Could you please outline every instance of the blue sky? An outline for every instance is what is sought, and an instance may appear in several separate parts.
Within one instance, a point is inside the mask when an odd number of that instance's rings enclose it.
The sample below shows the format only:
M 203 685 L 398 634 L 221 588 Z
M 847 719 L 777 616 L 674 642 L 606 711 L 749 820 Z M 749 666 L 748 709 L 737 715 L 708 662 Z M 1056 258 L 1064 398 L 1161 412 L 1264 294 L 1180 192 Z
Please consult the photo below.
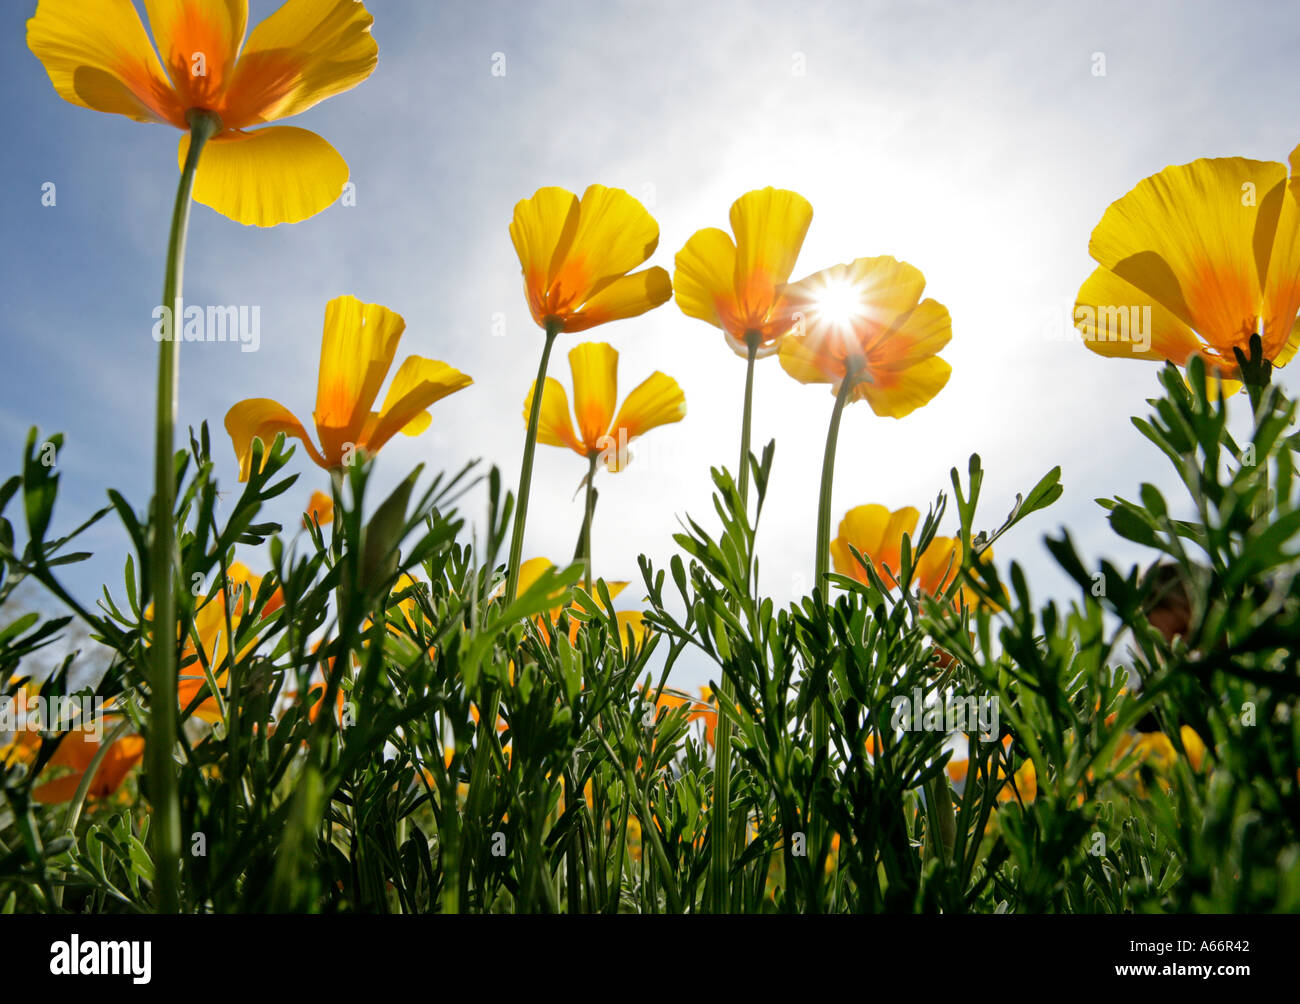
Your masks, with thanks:
M 1075 292 L 1091 270 L 1087 237 L 1108 204 L 1166 165 L 1229 154 L 1283 162 L 1299 141 L 1294 64 L 1300 12 L 1285 3 L 968 3 L 442 2 L 371 0 L 380 64 L 369 81 L 292 121 L 326 136 L 349 162 L 358 202 L 273 231 L 245 228 L 196 206 L 185 282 L 188 303 L 259 306 L 262 346 L 253 354 L 226 343 L 182 345 L 180 429 L 208 419 L 232 483 L 237 471 L 221 420 L 236 400 L 267 395 L 310 417 L 325 302 L 346 292 L 401 312 L 409 325 L 399 352 L 440 358 L 475 377 L 474 386 L 436 405 L 430 432 L 389 444 L 378 459 L 380 481 L 393 483 L 418 461 L 443 469 L 483 456 L 515 484 L 524 432 L 521 410 L 542 343 L 528 312 L 508 228 L 514 204 L 544 185 L 622 187 L 644 200 L 662 228 L 654 264 L 666 266 L 695 229 L 726 225 L 729 204 L 744 191 L 770 184 L 802 192 L 816 210 L 795 277 L 862 256 L 890 254 L 917 265 L 953 316 L 952 381 L 931 405 L 898 422 L 853 405 L 843 419 L 833 519 L 855 504 L 926 505 L 976 450 L 987 468 L 981 526 L 997 526 L 1015 496 L 1060 463 L 1067 494 L 998 545 L 998 560 L 1023 560 L 1041 592 L 1064 592 L 1040 539 L 1065 523 L 1089 555 L 1145 559 L 1111 535 L 1093 499 L 1172 479 L 1128 421 L 1157 389 L 1153 365 L 1098 358 L 1064 335 Z M 0 473 L 15 472 L 28 427 L 66 433 L 58 525 L 67 528 L 102 504 L 111 486 L 143 509 L 150 493 L 155 345 L 150 334 L 177 171 L 177 133 L 63 103 L 23 41 L 31 1 L 6 4 L 0 42 L 4 144 L 0 148 L 0 296 L 4 305 Z M 643 317 L 560 339 L 551 372 L 568 383 L 566 352 L 581 340 L 607 340 L 619 350 L 624 391 L 657 368 L 679 379 L 689 403 L 686 421 L 650 432 L 627 471 L 603 477 L 593 543 L 598 574 L 635 579 L 638 552 L 666 563 L 679 516 L 689 511 L 711 526 L 709 465 L 735 462 L 745 367 L 715 330 L 668 305 Z M 778 439 L 774 482 L 760 537 L 764 589 L 784 602 L 811 579 L 818 470 L 832 399 L 825 388 L 796 385 L 771 358 L 758 365 L 754 443 Z M 540 446 L 525 555 L 567 556 L 580 523 L 582 461 L 569 452 Z M 89 599 L 105 579 L 120 589 L 125 536 L 106 520 L 84 542 L 97 557 L 69 574 L 77 592 Z M 299 451 L 292 468 L 303 475 L 278 513 L 291 529 L 310 491 L 328 481 Z M 41 206 L 42 183 L 57 184 L 57 206 Z M 472 496 L 465 515 L 481 523 L 482 497 Z M 251 24 L 275 7 L 251 0 Z M 505 76 L 492 75 L 495 53 L 505 54 Z M 676 682 L 704 682 L 697 666 Z

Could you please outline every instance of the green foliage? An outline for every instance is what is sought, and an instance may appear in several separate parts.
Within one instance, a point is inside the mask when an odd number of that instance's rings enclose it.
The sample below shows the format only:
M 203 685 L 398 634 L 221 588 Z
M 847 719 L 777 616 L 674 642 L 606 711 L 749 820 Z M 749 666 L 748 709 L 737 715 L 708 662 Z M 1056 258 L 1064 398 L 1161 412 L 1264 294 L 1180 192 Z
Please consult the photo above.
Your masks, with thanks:
M 942 493 L 888 573 L 855 551 L 863 576 L 832 575 L 833 590 L 780 606 L 764 593 L 754 538 L 776 462 L 774 443 L 751 460 L 752 509 L 726 470 L 714 470 L 713 520 L 687 519 L 666 567 L 641 557 L 645 634 L 617 613 L 609 583 L 582 589 L 582 565 L 549 569 L 507 603 L 499 560 L 515 505 L 495 469 L 428 478 L 417 468 L 386 499 L 367 501 L 373 461 L 341 471 L 333 483 L 336 521 L 289 535 L 260 514 L 295 483 L 283 438 L 254 450 L 251 478 L 222 510 L 206 426 L 178 456 L 176 599 L 183 627 L 178 664 L 191 686 L 175 748 L 183 835 L 181 902 L 185 911 L 392 912 L 1179 912 L 1300 910 L 1297 533 L 1295 405 L 1275 386 L 1254 386 L 1251 440 L 1238 443 L 1198 361 L 1187 375 L 1167 366 L 1150 416 L 1133 424 L 1172 463 L 1187 498 L 1169 501 L 1152 485 L 1101 503 L 1118 537 L 1154 552 L 1145 567 L 1086 562 L 1064 530 L 1045 543 L 1080 592 L 1064 606 L 1034 596 L 1022 566 L 992 561 L 991 545 L 1062 494 L 1058 467 L 1014 503 L 998 526 L 980 528 L 981 459 L 951 474 L 961 562 L 936 596 L 919 590 L 916 571 L 949 509 Z M 62 773 L 59 732 L 7 747 L 0 805 L 0 903 L 5 911 L 136 912 L 153 908 L 147 778 L 130 774 L 113 795 L 90 783 L 115 738 L 148 733 L 152 518 L 118 495 L 71 534 L 50 540 L 59 479 L 33 429 L 19 474 L 0 486 L 0 681 L 5 695 L 67 696 L 75 653 L 39 682 L 25 668 L 76 620 L 97 639 L 95 695 L 109 701 L 106 739 L 74 798 L 47 804 L 39 789 Z M 59 581 L 60 567 L 86 558 L 70 544 L 111 511 L 132 541 L 122 583 L 87 610 Z M 996 700 L 998 734 L 904 727 L 897 701 L 919 694 Z M 729 832 L 714 832 L 712 751 L 699 726 L 720 713 L 734 725 Z M 674 698 L 669 674 L 687 649 L 716 666 L 714 692 L 727 682 L 734 707 Z M 53 620 L 14 609 L 13 590 L 26 579 L 37 582 L 69 609 Z M 457 502 L 480 483 L 490 503 L 483 540 L 469 540 Z M 731 848 L 726 888 L 710 890 L 711 849 L 725 839 Z M 236 554 L 265 571 L 259 580 L 235 573 Z M 820 744 L 810 724 L 817 708 L 831 727 Z M 22 544 L 7 513 L 21 510 Z

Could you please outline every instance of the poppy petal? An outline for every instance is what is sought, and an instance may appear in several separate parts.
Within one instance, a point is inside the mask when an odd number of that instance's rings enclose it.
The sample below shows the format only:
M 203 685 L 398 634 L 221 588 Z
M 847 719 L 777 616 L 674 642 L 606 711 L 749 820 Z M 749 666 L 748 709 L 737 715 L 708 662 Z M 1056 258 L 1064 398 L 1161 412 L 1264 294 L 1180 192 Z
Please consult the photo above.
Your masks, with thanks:
M 684 314 L 722 328 L 736 316 L 734 282 L 736 263 L 736 248 L 730 235 L 718 228 L 706 228 L 696 232 L 675 257 L 675 271 L 672 282 L 676 303 Z M 743 336 L 744 330 L 733 330 L 732 335 Z
M 609 432 L 617 401 L 617 374 L 618 352 L 607 343 L 581 343 L 569 352 L 569 359 L 573 381 L 574 409 L 579 437 L 589 452 L 599 449 L 599 442 Z
M 680 421 L 686 416 L 686 403 L 684 394 L 677 381 L 657 370 L 632 391 L 625 400 L 610 430 L 626 430 L 626 439 L 631 440 L 655 427 Z
M 951 365 L 939 356 L 932 356 L 901 372 L 877 374 L 874 381 L 863 380 L 854 388 L 853 396 L 855 400 L 866 400 L 876 414 L 882 417 L 902 418 L 931 401 L 946 385 L 951 375 Z
M 566 332 L 579 332 L 611 321 L 638 316 L 667 302 L 672 297 L 672 283 L 667 271 L 658 266 L 616 278 L 601 285 L 583 305 L 581 311 L 563 326 Z
M 326 307 L 314 417 L 324 455 L 336 464 L 349 443 L 355 446 L 368 442 L 364 437 L 374 402 L 392 364 L 399 341 L 405 329 L 405 321 L 400 315 L 381 305 L 364 303 L 355 297 L 345 295 L 330 301 Z
M 162 69 L 152 45 L 131 0 L 102 0 L 90 6 L 83 0 L 40 0 L 34 15 L 27 23 L 27 45 L 44 67 L 56 92 L 66 101 L 93 110 L 124 115 L 138 121 L 168 123 L 187 129 L 182 107 Z
M 369 452 L 376 452 L 394 435 L 399 431 L 408 436 L 418 435 L 428 427 L 432 419 L 426 409 L 434 403 L 473 383 L 470 377 L 443 362 L 412 355 L 404 360 L 393 380 L 381 409 L 379 421 L 375 429 L 366 439 L 366 447 Z
M 1287 177 L 1284 165 L 1238 158 L 1216 158 L 1170 167 L 1144 180 L 1109 207 L 1092 234 L 1089 250 L 1094 258 L 1171 312 L 1231 359 L 1231 348 L 1256 328 L 1261 296 L 1261 263 L 1271 245 L 1278 206 L 1264 197 Z
M 574 432 L 571 420 L 567 395 L 562 384 L 556 379 L 549 377 L 544 382 L 537 441 L 545 445 L 567 447 L 585 456 L 586 448 L 578 439 Z M 526 422 L 530 418 L 535 383 L 525 400 L 523 413 Z
M 378 48 L 371 32 L 373 17 L 360 0 L 289 0 L 252 30 L 237 64 L 225 100 L 223 120 L 233 129 L 298 115 L 323 100 L 357 86 L 372 74 L 378 62 Z
M 265 449 L 263 460 L 280 432 L 300 440 L 315 463 L 322 467 L 329 466 L 309 438 L 303 426 L 289 410 L 274 400 L 261 398 L 241 401 L 231 408 L 225 417 L 225 427 L 231 437 L 240 467 L 240 481 L 247 481 L 251 471 L 253 438 L 261 439 Z
M 794 192 L 769 187 L 747 193 L 732 205 L 730 219 L 735 238 L 734 289 L 741 316 L 755 327 L 762 326 L 774 304 L 777 287 L 788 282 L 813 216 L 813 209 L 806 199 Z
M 229 83 L 246 31 L 248 16 L 247 0 L 145 0 L 145 8 L 157 47 L 175 89 L 185 108 L 217 109 Z
M 262 227 L 299 222 L 325 210 L 340 196 L 349 178 L 348 164 L 328 142 L 313 132 L 295 127 L 277 126 L 245 132 L 225 132 L 206 144 L 196 174 L 193 197 L 198 202 L 241 224 Z M 188 133 L 181 138 L 178 159 L 183 166 L 191 140 Z

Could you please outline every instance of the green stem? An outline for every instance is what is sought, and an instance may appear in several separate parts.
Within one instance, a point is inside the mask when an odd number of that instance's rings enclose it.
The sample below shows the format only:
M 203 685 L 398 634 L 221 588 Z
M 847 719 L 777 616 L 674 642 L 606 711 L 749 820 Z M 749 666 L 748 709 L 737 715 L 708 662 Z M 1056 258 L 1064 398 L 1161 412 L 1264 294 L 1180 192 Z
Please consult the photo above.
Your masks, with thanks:
M 594 511 L 596 494 L 594 486 L 594 479 L 600 454 L 593 451 L 589 459 L 589 468 L 586 491 L 583 530 L 583 558 L 585 569 L 585 588 L 588 594 L 592 593 L 593 572 L 592 553 L 592 524 L 594 517 Z
M 532 403 L 516 501 L 516 510 L 512 533 L 506 588 L 504 598 L 506 605 L 514 601 L 517 591 L 533 463 L 547 368 L 554 340 L 562 328 L 562 323 L 555 318 L 547 319 L 545 332 L 546 338 L 536 380 L 533 387 Z
M 857 369 L 850 368 L 842 382 L 835 402 L 827 437 L 822 470 L 818 514 L 815 574 L 815 589 L 825 599 L 828 595 L 828 586 L 825 580 L 829 570 L 830 514 L 835 457 L 839 430 L 843 410 L 851 392 L 857 383 Z
M 174 458 L 174 435 L 178 390 L 178 352 L 182 307 L 183 268 L 192 192 L 199 159 L 205 144 L 220 129 L 220 121 L 209 112 L 190 112 L 191 138 L 175 201 L 168 247 L 162 306 L 170 312 L 170 328 L 159 344 L 155 458 L 154 532 L 150 557 L 151 584 L 154 595 L 153 652 L 149 727 L 146 750 L 148 786 L 153 808 L 152 830 L 156 873 L 155 887 L 156 911 L 173 914 L 179 910 L 179 875 L 181 843 L 178 785 L 172 756 L 177 734 L 177 623 L 173 576 L 175 540 L 174 513 L 176 490 Z
M 738 486 L 741 499 L 747 511 L 749 478 L 749 460 L 751 436 L 751 421 L 754 371 L 760 339 L 759 332 L 746 332 L 745 341 L 748 351 L 746 380 L 742 417 L 740 465 Z
M 711 833 L 710 885 L 713 912 L 729 912 L 731 908 L 729 875 L 731 854 L 730 817 L 730 778 L 732 735 L 732 721 L 719 710 L 715 733 L 715 757 L 710 829 Z M 761 337 L 757 331 L 746 332 L 744 340 L 747 347 L 747 366 L 742 418 L 738 489 L 742 505 L 747 515 L 750 466 L 751 425 L 754 369 Z M 724 703 L 729 709 L 734 703 L 734 693 L 731 681 L 724 671 L 719 682 L 718 698 L 720 708 Z

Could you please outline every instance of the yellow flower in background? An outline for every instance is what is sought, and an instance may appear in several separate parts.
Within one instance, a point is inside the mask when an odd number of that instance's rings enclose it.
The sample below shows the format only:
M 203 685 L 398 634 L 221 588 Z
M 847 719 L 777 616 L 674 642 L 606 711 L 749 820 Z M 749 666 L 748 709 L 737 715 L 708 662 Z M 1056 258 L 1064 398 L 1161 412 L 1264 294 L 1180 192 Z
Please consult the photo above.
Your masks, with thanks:
M 637 316 L 668 301 L 672 293 L 668 272 L 659 267 L 630 272 L 646 261 L 658 246 L 659 226 L 639 202 L 625 191 L 591 184 L 581 198 L 559 187 L 545 187 L 516 205 L 509 231 L 523 270 L 526 293 L 533 318 L 543 329 L 553 324 L 560 330 L 575 333 L 613 320 Z
M 145 122 L 167 124 L 185 131 L 178 155 L 183 166 L 189 145 L 189 112 L 199 110 L 218 116 L 221 128 L 206 147 L 198 169 L 193 199 L 240 223 L 265 227 L 303 220 L 327 208 L 341 194 L 350 174 L 347 164 L 329 143 L 311 131 L 289 126 L 253 128 L 296 115 L 364 81 L 377 65 L 378 49 L 370 31 L 373 19 L 360 0 L 289 0 L 245 37 L 248 18 L 247 0 L 144 0 L 156 52 L 131 0 L 41 0 L 27 26 L 27 45 L 43 64 L 57 93 L 72 104 Z
M 256 598 L 263 577 L 255 575 L 240 561 L 229 565 L 226 588 L 218 591 L 198 608 L 194 615 L 194 631 L 186 637 L 180 661 L 182 668 L 177 690 L 179 707 L 183 710 L 193 702 L 207 683 L 203 660 L 215 674 L 218 685 L 225 687 L 229 670 L 223 667 L 229 652 L 229 636 L 227 630 L 227 612 L 229 606 L 229 619 L 237 632 L 246 612 L 242 586 L 249 586 L 250 600 Z M 221 708 L 216 698 L 210 694 L 193 710 L 193 717 L 212 723 L 221 721 Z M 260 618 L 267 618 L 283 605 L 283 594 L 277 588 L 259 613 Z M 237 659 L 254 646 L 257 638 L 254 633 L 237 653 Z M 198 648 L 194 640 L 195 633 L 198 637 Z
M 795 192 L 768 187 L 743 194 L 731 207 L 730 220 L 734 237 L 717 227 L 698 230 L 676 256 L 673 286 L 676 302 L 684 314 L 721 328 L 730 347 L 740 356 L 748 355 L 747 335 L 756 339 L 758 358 L 776 352 L 780 338 L 789 332 L 793 321 L 782 290 L 791 275 L 813 215 L 811 204 Z
M 283 405 L 269 398 L 248 399 L 235 404 L 226 415 L 225 426 L 232 439 L 240 466 L 240 481 L 250 475 L 252 440 L 259 437 L 267 449 L 280 431 L 301 441 L 314 462 L 325 469 L 340 468 L 360 459 L 357 454 L 375 455 L 398 431 L 410 437 L 426 431 L 432 420 L 426 409 L 439 400 L 469 385 L 473 379 L 442 362 L 417 356 L 406 357 L 394 376 L 379 412 L 371 410 L 392 363 L 406 323 L 400 315 L 380 305 L 363 303 L 350 295 L 331 300 L 326 308 L 314 420 L 321 447 L 314 446 L 301 422 Z
M 848 511 L 840 523 L 837 537 L 829 545 L 835 571 L 865 584 L 869 582 L 866 571 L 852 555 L 850 545 L 871 561 L 886 586 L 898 587 L 897 576 L 901 570 L 902 539 L 906 533 L 915 545 L 920 512 L 912 507 L 904 507 L 892 512 L 884 506 L 872 504 L 855 507 Z M 919 556 L 913 551 L 913 587 L 936 598 L 942 596 L 960 569 L 962 562 L 962 545 L 960 539 L 936 536 Z M 968 606 L 975 604 L 977 596 L 963 585 L 952 600 L 955 606 L 961 596 Z M 993 551 L 989 548 L 979 554 L 979 561 L 991 560 Z
M 801 323 L 780 343 L 780 363 L 791 376 L 803 383 L 829 383 L 837 395 L 845 378 L 853 379 L 850 400 L 866 400 L 876 415 L 901 418 L 932 400 L 946 386 L 952 367 L 936 354 L 951 340 L 951 321 L 947 308 L 932 299 L 921 299 L 926 279 L 914 266 L 885 255 L 830 267 L 785 288 L 787 306 Z
M 644 623 L 644 614 L 640 611 L 616 611 L 615 616 L 621 642 L 625 649 L 629 628 L 637 646 L 644 644 L 648 629 Z M 522 593 L 527 591 L 550 569 L 557 567 L 546 557 L 536 557 L 523 562 L 520 567 L 518 592 Z M 550 638 L 549 626 L 557 623 L 566 606 L 569 590 L 563 588 L 552 596 L 555 604 L 548 612 L 546 618 L 539 616 L 534 619 L 545 640 Z M 605 581 L 612 601 L 630 585 L 626 581 Z M 580 625 L 576 619 L 570 619 L 569 637 L 570 643 L 576 643 Z
M 618 352 L 606 343 L 582 343 L 569 352 L 574 394 L 572 418 L 566 391 L 557 379 L 547 377 L 543 389 L 538 441 L 547 445 L 569 448 L 585 458 L 599 456 L 611 473 L 621 470 L 628 460 L 624 445 L 655 427 L 680 421 L 686 414 L 685 396 L 675 379 L 657 371 L 631 391 L 616 414 Z M 524 417 L 530 413 L 536 388 L 535 383 L 524 403 Z
M 1300 159 L 1299 147 L 1290 155 L 1291 179 L 1284 164 L 1238 158 L 1203 159 L 1167 168 L 1146 179 L 1109 207 L 1090 237 L 1089 252 L 1100 265 L 1084 283 L 1077 296 L 1074 321 L 1088 348 L 1100 355 L 1172 362 L 1184 367 L 1194 354 L 1204 357 L 1209 374 L 1227 379 L 1229 394 L 1239 388 L 1234 347 L 1247 353 L 1252 333 L 1261 335 L 1264 357 L 1280 368 L 1291 359 L 1300 343 L 1296 321 L 1300 308 L 1300 182 L 1295 175 Z
M 334 504 L 331 496 L 319 490 L 314 490 L 310 498 L 304 516 L 308 525 L 314 520 L 316 524 L 323 527 L 333 522 L 334 516 Z
M 46 766 L 50 768 L 63 767 L 70 768 L 70 772 L 43 784 L 33 790 L 32 797 L 41 804 L 58 804 L 72 800 L 94 757 L 101 747 L 101 741 L 84 731 L 73 731 L 64 735 L 57 750 Z M 94 799 L 105 798 L 117 791 L 129 773 L 144 758 L 145 740 L 139 736 L 125 736 L 112 744 L 98 768 L 88 789 L 88 797 Z

